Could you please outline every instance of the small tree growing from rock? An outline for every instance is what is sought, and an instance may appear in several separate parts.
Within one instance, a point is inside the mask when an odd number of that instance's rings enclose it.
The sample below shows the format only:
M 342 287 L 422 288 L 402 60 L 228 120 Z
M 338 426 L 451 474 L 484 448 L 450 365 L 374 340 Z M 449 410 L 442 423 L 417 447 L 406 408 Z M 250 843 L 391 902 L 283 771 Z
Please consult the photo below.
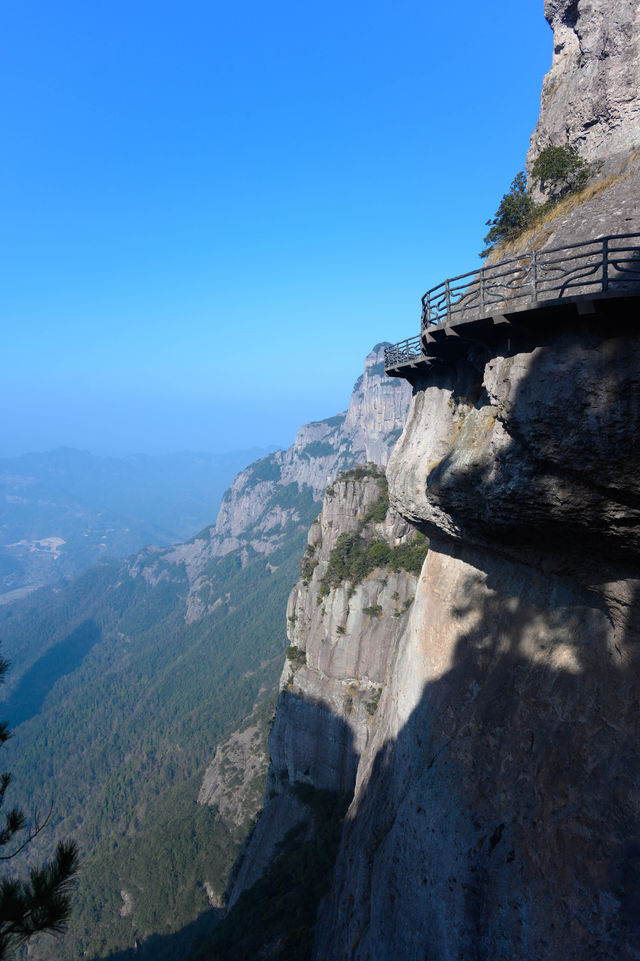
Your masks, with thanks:
M 537 203 L 528 187 L 525 171 L 519 172 L 512 182 L 510 190 L 503 198 L 493 219 L 486 221 L 490 229 L 484 240 L 486 247 L 480 253 L 479 257 L 486 257 L 497 247 L 521 235 L 525 229 L 546 215 L 560 200 L 584 187 L 590 175 L 598 170 L 598 166 L 590 164 L 580 157 L 575 148 L 565 145 L 560 147 L 550 146 L 541 151 L 531 170 L 531 182 L 543 199 L 544 203 Z
M 531 170 L 531 180 L 549 200 L 556 201 L 579 189 L 585 185 L 592 167 L 578 154 L 577 150 L 566 143 L 562 146 L 549 146 L 543 149 L 535 161 Z
M 525 171 L 520 171 L 511 183 L 510 191 L 504 195 L 494 217 L 486 222 L 490 229 L 484 240 L 486 247 L 480 254 L 481 257 L 487 256 L 496 246 L 520 234 L 530 223 L 533 217 L 535 209 L 533 198 L 528 190 Z

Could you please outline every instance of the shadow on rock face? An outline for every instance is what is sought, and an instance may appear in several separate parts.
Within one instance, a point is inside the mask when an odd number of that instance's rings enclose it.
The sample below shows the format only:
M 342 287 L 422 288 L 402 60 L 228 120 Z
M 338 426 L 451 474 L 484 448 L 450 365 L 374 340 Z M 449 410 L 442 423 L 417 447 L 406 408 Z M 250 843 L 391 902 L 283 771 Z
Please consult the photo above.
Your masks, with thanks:
M 210 933 L 222 914 L 219 909 L 210 909 L 189 925 L 174 934 L 162 935 L 153 935 L 147 938 L 141 936 L 133 938 L 134 944 L 131 948 L 108 954 L 108 961 L 183 961 Z M 106 961 L 95 956 L 91 961 Z
M 350 945 L 353 961 L 458 961 L 640 959 L 640 754 L 640 560 L 640 465 L 636 437 L 640 416 L 640 349 L 636 336 L 605 330 L 602 318 L 553 337 L 542 347 L 510 345 L 476 366 L 484 393 L 472 404 L 461 404 L 452 389 L 451 370 L 432 370 L 419 382 L 411 431 L 391 468 L 396 507 L 407 497 L 409 515 L 433 538 L 414 607 L 412 636 L 405 640 L 410 673 L 424 678 L 423 690 L 399 735 L 380 747 L 367 783 L 357 792 L 337 862 L 335 887 L 322 906 L 314 957 L 318 961 L 342 959 L 341 946 Z M 423 499 L 416 495 L 421 469 L 425 485 Z M 403 456 L 412 480 L 402 479 Z M 430 415 L 431 397 L 442 423 Z
M 628 626 L 614 636 L 604 605 L 590 592 L 563 585 L 558 578 L 527 572 L 505 584 L 503 562 L 486 555 L 483 572 L 477 555 L 460 551 L 460 563 L 474 562 L 474 573 L 451 610 L 450 637 L 455 638 L 451 668 L 427 685 L 397 740 L 388 742 L 379 750 L 367 785 L 355 797 L 356 816 L 346 823 L 332 892 L 321 908 L 314 959 L 340 959 L 343 944 L 356 945 L 349 958 L 446 961 L 457 957 L 491 961 L 605 958 L 636 958 L 640 949 L 639 740 L 638 692 L 640 603 L 637 588 L 630 601 Z
M 229 913 L 199 950 L 192 955 L 193 961 L 222 957 L 227 961 L 244 961 L 248 958 L 267 957 L 284 961 L 304 961 L 311 958 L 317 907 L 330 888 L 344 817 L 353 795 L 358 758 L 352 747 L 352 733 L 348 725 L 325 705 L 285 690 L 280 695 L 276 719 L 270 740 L 272 758 L 264 810 L 235 867 L 229 886 Z
M 583 583 L 599 582 L 606 569 L 617 577 L 632 576 L 640 549 L 640 477 L 636 439 L 640 416 L 640 340 L 629 329 L 629 317 L 616 314 L 615 305 L 607 304 L 596 317 L 577 318 L 571 326 L 538 339 L 533 331 L 512 330 L 493 350 L 461 341 L 456 370 L 433 368 L 416 384 L 414 435 L 392 459 L 390 485 L 395 507 L 414 497 L 408 511 L 435 538 L 445 532 L 493 550 L 506 549 L 517 559 L 583 579 Z M 477 400 L 463 404 L 454 386 L 460 378 L 472 385 L 474 368 Z M 411 476 L 414 491 L 422 483 L 422 496 L 402 489 L 403 461 L 412 461 Z

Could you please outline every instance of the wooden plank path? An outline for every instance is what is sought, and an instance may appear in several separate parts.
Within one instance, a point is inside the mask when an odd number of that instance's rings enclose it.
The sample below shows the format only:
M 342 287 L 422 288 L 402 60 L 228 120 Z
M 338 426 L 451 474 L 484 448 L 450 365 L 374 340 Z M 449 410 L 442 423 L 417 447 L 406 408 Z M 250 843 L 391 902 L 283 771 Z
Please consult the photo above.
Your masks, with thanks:
M 403 376 L 412 368 L 437 361 L 437 347 L 451 337 L 463 337 L 475 328 L 487 328 L 517 320 L 524 321 L 527 312 L 540 316 L 540 310 L 574 305 L 577 312 L 586 314 L 595 311 L 594 303 L 603 299 L 638 298 L 640 294 L 640 232 L 605 236 L 567 246 L 531 252 L 446 280 L 423 295 L 420 334 L 385 349 L 385 370 L 390 375 Z

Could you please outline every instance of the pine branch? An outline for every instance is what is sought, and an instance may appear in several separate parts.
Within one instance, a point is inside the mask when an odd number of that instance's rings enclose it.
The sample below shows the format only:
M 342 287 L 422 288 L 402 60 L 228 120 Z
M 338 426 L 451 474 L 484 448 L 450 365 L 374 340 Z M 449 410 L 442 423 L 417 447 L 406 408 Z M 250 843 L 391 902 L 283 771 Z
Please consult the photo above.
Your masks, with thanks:
M 0 961 L 7 956 L 7 952 L 13 945 L 22 943 L 35 934 L 41 932 L 62 933 L 71 911 L 71 890 L 79 865 L 79 857 L 76 842 L 59 842 L 53 860 L 31 871 L 28 883 L 5 879 L 0 882 Z
M 53 808 L 52 803 L 44 821 L 40 823 L 39 812 L 35 810 L 32 823 L 27 836 L 19 846 L 8 855 L 0 855 L 0 861 L 7 861 L 13 859 L 39 835 L 46 827 L 50 819 Z M 26 824 L 26 818 L 23 812 L 14 807 L 5 817 L 5 828 L 0 831 L 0 847 L 5 846 L 17 832 L 23 829 Z

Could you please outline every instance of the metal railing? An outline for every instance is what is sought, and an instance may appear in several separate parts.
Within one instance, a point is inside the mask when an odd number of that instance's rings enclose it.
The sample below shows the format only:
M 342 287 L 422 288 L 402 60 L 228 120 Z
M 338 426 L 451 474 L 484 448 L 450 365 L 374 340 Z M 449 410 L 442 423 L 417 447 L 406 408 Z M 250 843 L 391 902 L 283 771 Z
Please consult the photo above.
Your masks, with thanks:
M 640 282 L 640 233 L 608 236 L 566 246 L 524 254 L 447 280 L 427 292 L 422 299 L 422 330 L 469 318 L 494 313 L 500 306 L 515 308 L 521 302 L 530 300 L 535 302 L 584 294 L 595 296 L 611 293 L 611 287 Z
M 419 335 L 401 342 L 391 347 L 385 347 L 384 355 L 385 357 L 385 368 L 393 367 L 410 362 L 415 360 L 419 360 L 423 357 L 421 343 L 421 337 Z
M 555 301 L 578 296 L 592 298 L 640 294 L 640 233 L 627 233 L 602 237 L 566 246 L 528 253 L 490 265 L 447 280 L 428 291 L 422 298 L 421 336 L 411 338 L 385 349 L 385 365 L 387 369 L 422 358 L 421 338 L 426 331 L 505 312 L 529 309 L 546 301 Z

